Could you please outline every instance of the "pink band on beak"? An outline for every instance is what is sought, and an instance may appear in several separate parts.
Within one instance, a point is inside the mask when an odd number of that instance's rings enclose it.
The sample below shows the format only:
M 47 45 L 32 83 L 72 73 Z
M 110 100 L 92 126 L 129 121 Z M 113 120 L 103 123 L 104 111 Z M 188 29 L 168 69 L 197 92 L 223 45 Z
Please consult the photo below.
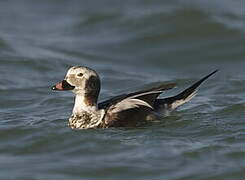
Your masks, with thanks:
M 67 90 L 72 90 L 76 87 L 71 85 L 65 80 L 64 80 L 60 82 L 55 85 L 50 89 L 55 90 L 62 91 Z
M 55 87 L 57 90 L 63 90 L 62 83 L 63 82 L 60 82 L 56 84 Z

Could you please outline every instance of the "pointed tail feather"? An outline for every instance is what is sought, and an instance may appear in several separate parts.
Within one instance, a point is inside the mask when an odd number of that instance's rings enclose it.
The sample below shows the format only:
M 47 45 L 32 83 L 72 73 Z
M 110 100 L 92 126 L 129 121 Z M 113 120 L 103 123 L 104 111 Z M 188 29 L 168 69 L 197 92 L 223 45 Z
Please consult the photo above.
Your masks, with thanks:
M 203 82 L 218 71 L 219 70 L 216 70 L 214 71 L 208 75 L 204 77 L 200 80 L 195 83 L 191 86 L 180 93 L 178 95 L 167 98 L 161 99 L 157 99 L 155 102 L 154 107 L 157 111 L 164 110 L 171 110 L 175 109 L 181 105 L 189 101 L 196 95 L 197 89 Z

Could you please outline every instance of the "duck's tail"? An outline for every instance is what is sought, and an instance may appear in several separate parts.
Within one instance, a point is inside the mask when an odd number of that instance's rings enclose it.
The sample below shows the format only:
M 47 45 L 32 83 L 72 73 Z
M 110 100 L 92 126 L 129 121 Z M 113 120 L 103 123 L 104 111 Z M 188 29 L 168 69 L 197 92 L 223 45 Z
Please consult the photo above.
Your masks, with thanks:
M 175 96 L 170 97 L 162 99 L 157 99 L 155 102 L 154 106 L 155 110 L 161 112 L 161 111 L 165 112 L 170 110 L 174 110 L 175 109 L 181 105 L 189 101 L 195 96 L 197 92 L 197 88 L 207 79 L 218 71 L 219 70 L 216 70 L 214 71 L 208 75 L 202 78 L 202 79 L 195 83 L 193 85 L 186 89 L 182 92 Z

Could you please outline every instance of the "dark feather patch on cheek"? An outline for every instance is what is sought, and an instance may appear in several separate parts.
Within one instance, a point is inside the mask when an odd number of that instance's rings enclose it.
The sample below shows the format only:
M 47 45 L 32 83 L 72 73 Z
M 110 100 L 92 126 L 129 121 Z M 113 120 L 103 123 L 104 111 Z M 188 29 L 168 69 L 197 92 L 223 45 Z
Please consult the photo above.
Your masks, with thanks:
M 93 96 L 97 95 L 99 93 L 100 89 L 100 82 L 99 78 L 95 77 L 96 76 L 92 76 L 86 81 L 85 88 L 87 93 Z
M 85 88 L 86 90 L 91 91 L 96 91 L 100 89 L 100 82 L 98 78 L 94 76 L 93 76 L 89 78 L 86 83 Z
M 85 85 L 85 89 L 86 93 L 87 104 L 96 104 L 96 102 L 97 102 L 100 90 L 100 81 L 98 77 L 92 76 L 86 81 Z

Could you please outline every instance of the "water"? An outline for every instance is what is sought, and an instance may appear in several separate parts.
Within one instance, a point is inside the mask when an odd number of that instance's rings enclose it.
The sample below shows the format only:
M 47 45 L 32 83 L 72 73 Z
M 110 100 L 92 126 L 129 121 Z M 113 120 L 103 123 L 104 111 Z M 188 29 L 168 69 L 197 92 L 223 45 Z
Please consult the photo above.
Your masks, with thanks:
M 72 179 L 96 180 L 100 179 L 191 180 L 201 179 L 228 180 L 245 179 L 245 112 L 245 75 L 244 71 L 245 63 L 245 24 L 244 1 L 213 0 L 209 2 L 192 0 L 183 1 L 179 0 L 164 1 L 138 0 L 95 0 L 91 1 L 61 0 L 11 0 L 1 0 L 0 5 L 0 113 L 0 179 L 40 180 L 45 179 Z M 220 69 L 219 73 L 210 79 L 201 86 L 199 93 L 192 101 L 161 121 L 148 126 L 133 129 L 119 128 L 73 131 L 67 127 L 67 121 L 73 106 L 73 95 L 68 92 L 52 92 L 49 87 L 61 80 L 68 68 L 73 65 L 85 65 L 96 69 L 101 76 L 103 87 L 100 98 L 102 100 L 117 94 L 142 88 L 154 82 L 173 81 L 178 83 L 178 88 L 168 92 L 164 96 L 173 95 L 216 68 Z

